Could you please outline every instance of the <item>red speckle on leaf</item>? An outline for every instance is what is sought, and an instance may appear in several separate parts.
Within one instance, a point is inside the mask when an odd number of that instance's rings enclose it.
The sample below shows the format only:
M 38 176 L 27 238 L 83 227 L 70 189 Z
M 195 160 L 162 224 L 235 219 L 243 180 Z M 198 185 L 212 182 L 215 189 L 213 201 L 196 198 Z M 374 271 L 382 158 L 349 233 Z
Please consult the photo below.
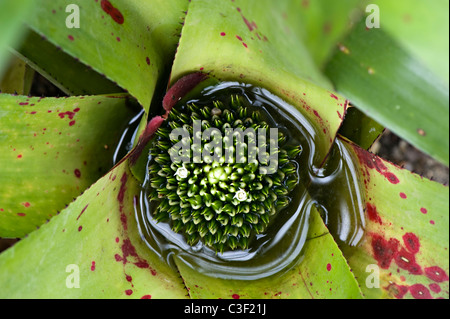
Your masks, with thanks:
M 68 35 L 68 39 L 71 41 L 74 41 L 74 37 L 72 35 Z
M 402 299 L 408 291 L 408 286 L 402 285 L 398 285 L 394 283 L 388 287 L 388 289 L 390 288 L 394 293 L 395 298 L 400 299 Z M 392 288 L 389 287 L 394 287 Z
M 69 126 L 73 126 L 76 122 L 77 121 L 70 121 L 69 124 Z
M 104 11 L 108 14 L 110 14 L 114 7 L 113 6 L 108 0 L 102 0 L 101 2 L 101 6 Z
M 126 290 L 125 289 L 125 294 L 129 296 L 130 295 L 134 292 L 130 289 Z
M 332 266 L 331 265 L 329 262 L 326 267 L 327 271 L 331 271 Z
M 330 96 L 331 97 L 337 100 L 338 100 L 338 97 L 335 95 L 331 93 Z
M 225 32 L 221 32 L 220 34 L 221 36 L 225 36 L 227 34 Z
M 146 61 L 147 65 L 150 65 L 150 61 L 149 57 L 146 57 Z
M 62 119 L 64 119 L 66 115 L 67 115 L 69 119 L 73 119 L 75 115 L 75 112 L 68 111 L 66 112 L 62 112 L 57 115 Z
M 430 290 L 434 292 L 434 293 L 438 293 L 441 292 L 441 288 L 438 284 L 434 283 L 433 283 L 429 285 Z
M 102 0 L 101 2 L 101 6 L 104 11 L 109 15 L 110 15 L 113 20 L 117 23 L 119 24 L 123 24 L 124 22 L 124 18 L 121 12 L 111 4 L 111 2 L 107 0 Z
M 435 224 L 435 221 L 434 220 L 430 220 L 430 224 L 433 225 Z
M 134 263 L 138 268 L 149 268 L 149 264 L 144 260 L 142 261 L 138 261 Z M 156 275 L 156 272 L 153 270 L 151 270 L 152 275 Z
M 82 177 L 81 176 L 81 173 L 79 169 L 75 169 L 74 171 L 74 175 L 78 178 Z
M 128 226 L 127 228 L 127 219 L 125 214 L 123 212 L 120 216 L 120 221 L 121 219 L 122 227 L 125 229 L 123 230 L 127 230 Z M 123 210 L 123 206 L 122 205 L 119 207 L 121 211 Z
M 29 206 L 30 208 L 30 203 L 29 202 L 26 202 L 22 203 L 23 206 L 28 208 Z
M 410 285 L 409 290 L 414 298 L 417 299 L 432 299 L 432 297 L 428 289 L 428 288 L 421 284 L 415 284 L 411 286 Z
M 243 41 L 242 37 L 241 37 L 238 35 L 236 35 L 236 37 L 239 41 Z
M 419 275 L 423 273 L 423 272 L 420 266 L 416 263 L 415 256 L 414 254 L 409 252 L 404 248 L 402 247 L 398 253 L 396 254 L 395 259 L 396 264 L 401 268 L 406 270 L 410 273 L 415 275 Z
M 89 204 L 87 204 L 82 210 L 76 219 L 77 221 L 85 211 L 87 208 Z
M 115 22 L 119 24 L 123 24 L 124 22 L 124 18 L 121 12 L 116 8 L 114 8 L 110 15 Z
M 420 210 L 422 212 L 420 213 L 427 214 L 427 209 L 422 207 Z
M 123 204 L 124 196 L 126 189 L 126 184 L 128 177 L 126 173 L 124 173 L 121 178 L 121 186 L 118 194 L 117 197 L 118 200 L 121 205 Z
M 78 229 L 79 233 L 82 229 L 82 226 L 79 226 Z
M 233 294 L 232 297 L 234 299 L 240 299 L 240 295 L 236 294 Z
M 384 269 L 388 269 L 392 261 L 396 254 L 398 249 L 399 241 L 393 238 L 388 241 L 381 236 L 377 234 L 372 234 L 372 239 L 371 244 L 374 256 L 378 263 L 380 267 Z
M 399 195 L 402 199 L 406 199 L 407 197 L 407 195 L 405 193 L 401 192 L 400 191 Z
M 420 247 L 420 243 L 418 238 L 415 234 L 411 233 L 407 233 L 402 237 L 406 248 L 407 249 L 412 253 L 415 254 L 419 252 Z
M 381 218 L 378 213 L 375 206 L 369 203 L 367 203 L 366 210 L 369 220 L 380 224 L 381 225 L 382 225 L 382 221 Z
M 397 177 L 392 173 L 390 172 L 385 172 L 384 175 L 390 183 L 395 184 L 399 183 L 399 181 Z
M 145 295 L 140 298 L 141 299 L 150 299 L 153 297 L 150 295 Z
M 131 262 L 133 264 L 139 268 L 143 269 L 148 268 L 153 276 L 157 276 L 157 272 L 153 269 L 150 266 L 146 260 L 142 258 L 138 255 L 134 246 L 131 242 L 130 239 L 124 239 L 123 243 L 121 247 L 122 251 L 122 256 L 121 256 L 117 254 L 115 256 L 116 261 L 121 261 L 124 265 Z M 135 261 L 133 261 L 133 262 L 128 259 L 132 256 Z
M 19 102 L 19 105 L 24 106 L 24 105 L 28 105 L 30 103 L 25 102 L 21 102 L 20 104 Z
M 437 266 L 433 266 L 424 269 L 425 275 L 430 279 L 436 282 L 442 282 L 447 281 L 450 279 L 449 278 L 445 271 L 441 268 Z
M 95 271 L 95 261 L 92 261 L 91 266 L 90 270 L 91 268 L 91 271 Z
M 132 264 L 137 267 L 144 269 L 144 268 L 149 269 L 152 275 L 156 277 L 157 272 L 152 268 L 146 260 L 139 255 L 134 246 L 129 238 L 125 237 L 122 242 L 121 248 L 122 252 L 122 256 L 116 253 L 114 257 L 117 262 L 122 262 L 125 271 L 125 265 Z M 122 224 L 125 236 L 128 228 L 126 211 L 125 213 L 123 200 L 124 202 L 126 188 L 126 184 L 128 177 L 126 173 L 124 172 L 121 178 L 121 186 L 117 198 L 119 202 L 120 218 Z M 134 201 L 134 205 L 136 205 L 138 199 L 135 196 Z M 125 273 L 126 278 L 131 280 L 131 276 L 130 276 Z M 116 243 L 120 242 L 117 236 L 115 239 Z
M 27 215 L 24 213 L 17 213 L 18 216 L 23 217 Z
M 249 21 L 243 14 L 242 17 L 244 21 L 244 22 L 248 28 L 251 33 L 254 29 L 257 29 L 257 26 L 255 22 L 254 21 L 250 22 Z
M 20 153 L 18 156 L 17 154 L 17 158 L 20 158 L 18 159 L 22 158 L 22 156 Z
M 389 182 L 393 184 L 397 184 L 400 182 L 396 175 L 391 172 L 389 172 L 382 159 L 371 153 L 357 146 L 354 146 L 355 153 L 358 155 L 359 161 L 367 167 L 366 169 L 367 177 L 369 174 L 369 169 L 375 169 L 379 173 L 385 177 Z

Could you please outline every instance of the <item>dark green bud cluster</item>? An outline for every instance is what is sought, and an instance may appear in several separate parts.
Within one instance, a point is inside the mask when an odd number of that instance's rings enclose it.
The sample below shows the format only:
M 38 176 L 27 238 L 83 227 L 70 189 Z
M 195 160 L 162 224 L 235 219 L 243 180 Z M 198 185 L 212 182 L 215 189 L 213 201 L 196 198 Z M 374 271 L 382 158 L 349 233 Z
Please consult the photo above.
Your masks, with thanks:
M 298 183 L 298 164 L 294 160 L 301 151 L 301 145 L 288 145 L 286 135 L 278 131 L 275 140 L 267 135 L 265 144 L 252 147 L 257 137 L 249 133 L 244 140 L 229 135 L 230 131 L 240 131 L 264 129 L 268 132 L 270 128 L 260 111 L 251 111 L 241 104 L 239 96 L 233 96 L 227 105 L 217 101 L 208 106 L 199 106 L 193 103 L 173 108 L 153 139 L 150 153 L 149 176 L 151 189 L 150 200 L 159 202 L 153 217 L 159 222 L 170 221 L 173 231 L 184 233 L 188 243 L 194 246 L 199 240 L 219 253 L 229 249 L 247 249 L 252 236 L 264 232 L 275 214 L 288 205 L 291 200 L 289 194 Z M 211 145 L 210 141 L 198 135 L 199 144 L 195 144 L 194 123 L 201 123 L 201 129 L 215 128 L 222 134 L 223 138 L 220 144 Z M 268 170 L 268 159 L 257 160 L 262 148 L 268 155 L 274 155 L 275 169 Z M 183 129 L 190 134 L 188 138 L 171 134 L 175 129 Z M 185 146 L 184 151 L 173 146 Z M 177 160 L 173 160 L 173 155 L 181 155 Z M 237 154 L 241 155 L 238 162 L 235 158 Z

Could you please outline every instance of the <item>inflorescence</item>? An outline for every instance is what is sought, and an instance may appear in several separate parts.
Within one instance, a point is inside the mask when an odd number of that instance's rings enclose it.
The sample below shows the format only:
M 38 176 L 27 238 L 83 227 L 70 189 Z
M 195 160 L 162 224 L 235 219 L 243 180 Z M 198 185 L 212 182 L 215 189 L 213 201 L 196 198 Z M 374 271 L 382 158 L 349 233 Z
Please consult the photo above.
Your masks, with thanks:
M 289 145 L 285 134 L 278 132 L 275 136 L 267 134 L 264 143 L 254 147 L 255 142 L 260 142 L 255 134 L 248 134 L 243 139 L 234 132 L 264 132 L 269 132 L 270 128 L 260 111 L 250 111 L 248 107 L 243 106 L 239 96 L 232 96 L 228 103 L 216 101 L 207 106 L 200 106 L 192 103 L 182 106 L 176 105 L 156 133 L 150 151 L 149 177 L 151 189 L 149 199 L 158 203 L 153 218 L 159 222 L 170 222 L 173 231 L 184 234 L 188 244 L 194 245 L 199 241 L 218 252 L 240 248 L 246 250 L 253 235 L 264 233 L 274 215 L 289 204 L 291 200 L 290 193 L 299 182 L 298 165 L 294 160 L 302 150 L 300 145 Z M 195 123 L 203 130 L 213 129 L 223 137 L 220 143 L 211 144 L 212 138 L 207 139 L 195 130 Z M 190 134 L 184 136 L 172 133 L 178 129 Z M 272 170 L 267 169 L 269 162 L 276 167 Z M 263 149 L 266 157 L 260 156 Z M 202 142 L 196 144 L 196 138 Z

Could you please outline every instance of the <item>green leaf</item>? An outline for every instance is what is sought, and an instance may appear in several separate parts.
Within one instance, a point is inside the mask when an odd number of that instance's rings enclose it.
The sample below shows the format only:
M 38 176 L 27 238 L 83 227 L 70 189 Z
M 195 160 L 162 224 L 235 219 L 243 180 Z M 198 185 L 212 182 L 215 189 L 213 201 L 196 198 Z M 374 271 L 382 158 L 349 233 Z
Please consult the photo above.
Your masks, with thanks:
M 355 27 L 352 33 L 339 45 L 339 49 L 326 67 L 326 73 L 335 84 L 338 91 L 350 99 L 355 106 L 379 123 L 385 126 L 415 146 L 447 165 L 449 161 L 449 104 L 448 89 L 422 64 L 404 50 L 382 29 L 366 29 L 365 23 L 361 23 Z
M 93 185 L 82 195 L 48 223 L 0 255 L 0 298 L 7 298 L 184 298 L 187 292 L 177 273 L 147 247 L 141 239 L 136 225 L 135 210 L 140 190 L 140 186 L 134 178 L 128 168 L 128 161 L 124 160 Z
M 5 66 L 9 58 L 8 48 L 11 46 L 15 46 L 19 41 L 23 32 L 22 22 L 29 16 L 34 4 L 32 0 L 4 0 L 0 2 L 0 77 L 2 76 Z
M 449 223 L 449 188 L 426 179 L 394 165 L 370 153 L 351 143 L 346 142 L 347 146 L 353 150 L 363 178 L 366 201 L 366 217 L 365 238 L 359 246 L 344 252 L 366 298 L 448 298 L 449 284 L 449 239 L 448 235 Z M 378 267 L 379 275 L 374 280 L 373 265 Z M 379 286 L 371 287 L 375 280 L 379 280 Z
M 83 1 L 77 0 L 70 3 L 79 6 L 80 28 L 68 28 L 65 22 L 77 19 L 72 16 L 75 12 L 69 9 L 66 13 L 67 1 L 61 0 L 41 0 L 32 17 L 28 22 L 32 29 L 46 37 L 53 44 L 118 84 L 136 98 L 147 111 L 158 79 L 160 79 L 173 57 L 181 28 L 181 24 L 187 9 L 188 0 L 166 1 L 153 1 L 121 0 Z M 58 78 L 57 74 L 53 75 Z
M 368 150 L 373 144 L 377 138 L 381 135 L 384 130 L 384 127 L 374 120 L 354 107 L 349 107 L 345 115 L 345 119 L 343 123 L 338 132 L 341 135 L 347 138 L 358 145 L 362 148 Z
M 308 1 L 301 1 L 301 7 L 293 11 L 285 11 L 284 18 L 288 20 L 290 24 L 295 25 L 302 40 L 313 58 L 314 61 L 319 68 L 322 68 L 327 59 L 332 52 L 336 44 L 350 29 L 354 22 L 355 17 L 358 17 L 358 13 L 362 2 L 361 0 L 356 0 L 338 1 L 330 0 Z
M 380 14 L 380 27 L 392 36 L 398 43 L 419 60 L 423 62 L 432 72 L 440 77 L 449 86 L 449 2 L 445 0 L 422 1 L 420 0 L 399 0 L 395 1 L 385 0 L 377 0 L 373 2 L 379 6 Z
M 29 93 L 32 83 L 34 75 L 34 71 L 24 62 L 15 56 L 11 56 L 9 65 L 6 69 L 2 79 L 0 76 L 0 92 L 3 93 L 26 95 Z
M 112 165 L 114 150 L 128 121 L 136 112 L 128 106 L 129 96 L 124 94 L 112 96 L 100 96 L 64 98 L 39 98 L 1 94 L 0 99 L 0 150 L 0 195 L 0 237 L 22 237 L 55 215 L 108 170 Z
M 16 54 L 30 66 L 44 76 L 56 86 L 68 95 L 84 95 L 97 94 L 118 93 L 123 91 L 114 83 L 81 62 L 67 54 L 59 48 L 55 46 L 32 30 L 29 30 L 21 46 L 17 48 Z
M 311 299 L 318 298 L 323 299 L 327 298 L 338 299 L 342 298 L 355 299 L 361 298 L 361 294 L 356 281 L 341 252 L 328 231 L 316 209 L 312 205 L 308 234 L 302 253 L 294 266 L 277 274 L 265 278 L 252 280 L 236 280 L 215 278 L 210 274 L 204 274 L 186 265 L 181 259 L 176 259 L 177 266 L 189 291 L 190 297 L 196 299 L 219 298 L 239 298 L 248 299 L 277 298 L 281 299 L 292 298 Z
M 328 152 L 340 125 L 347 106 L 346 100 L 328 91 L 331 87 L 327 79 L 319 72 L 307 50 L 299 39 L 299 32 L 284 17 L 284 13 L 300 11 L 301 3 L 297 1 L 274 2 L 270 1 L 239 1 L 229 2 L 196 0 L 191 2 L 172 70 L 170 84 L 174 83 L 184 75 L 201 71 L 223 81 L 234 81 L 243 82 L 268 89 L 272 93 L 301 110 L 316 126 L 317 136 L 321 140 L 318 144 L 318 152 L 323 159 Z

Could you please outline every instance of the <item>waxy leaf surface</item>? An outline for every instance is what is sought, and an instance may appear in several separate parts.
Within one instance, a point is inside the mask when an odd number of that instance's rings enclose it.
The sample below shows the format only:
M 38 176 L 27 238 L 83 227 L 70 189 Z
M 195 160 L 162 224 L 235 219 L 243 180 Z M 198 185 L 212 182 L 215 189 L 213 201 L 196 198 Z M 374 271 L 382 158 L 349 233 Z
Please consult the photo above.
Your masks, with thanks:
M 318 143 L 318 152 L 322 160 L 328 152 L 346 111 L 347 101 L 331 92 L 331 86 L 328 80 L 319 72 L 306 48 L 299 39 L 299 34 L 291 20 L 284 19 L 284 13 L 300 10 L 301 2 L 245 1 L 207 1 L 197 0 L 191 2 L 182 33 L 180 42 L 172 69 L 170 82 L 173 83 L 184 75 L 195 72 L 208 73 L 220 80 L 242 82 L 265 88 L 277 96 L 300 109 L 315 124 L 320 141 Z
M 124 160 L 100 179 L 51 221 L 3 253 L 0 257 L 0 298 L 7 298 L 185 298 L 187 291 L 177 273 L 147 247 L 140 237 L 135 220 L 135 207 L 140 190 L 140 185 L 134 178 L 128 168 L 128 160 Z
M 359 164 L 366 200 L 365 214 L 366 218 L 365 236 L 363 242 L 357 247 L 344 252 L 366 298 L 413 298 L 417 299 L 448 298 L 449 284 L 449 239 L 448 235 L 449 223 L 449 204 L 448 187 L 426 179 L 394 165 L 366 151 L 351 143 L 346 143 L 352 149 Z
M 188 2 L 184 0 L 170 1 L 105 0 L 93 1 L 73 1 L 69 4 L 78 6 L 80 27 L 67 28 L 67 24 L 72 25 L 76 20 L 76 9 L 69 7 L 67 1 L 59 0 L 41 0 L 32 17 L 28 22 L 31 28 L 38 33 L 43 35 L 53 44 L 118 84 L 136 98 L 146 110 L 148 110 L 156 83 L 171 62 L 175 50 Z
M 89 186 L 110 169 L 115 148 L 129 119 L 135 114 L 135 110 L 127 105 L 128 95 L 122 94 L 111 96 L 86 96 L 66 98 L 41 98 L 1 94 L 0 99 L 0 184 L 0 237 L 22 237 L 49 219 L 61 210 Z

